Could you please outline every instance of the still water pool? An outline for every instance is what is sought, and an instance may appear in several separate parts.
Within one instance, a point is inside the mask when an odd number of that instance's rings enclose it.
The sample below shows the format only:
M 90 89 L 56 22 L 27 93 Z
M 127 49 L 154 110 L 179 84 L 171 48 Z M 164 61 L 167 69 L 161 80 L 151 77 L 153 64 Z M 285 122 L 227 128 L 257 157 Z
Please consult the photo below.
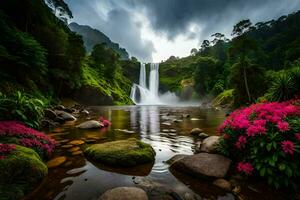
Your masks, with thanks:
M 133 186 L 141 180 L 145 179 L 167 185 L 177 192 L 179 195 L 183 196 L 187 193 L 200 197 L 205 197 L 211 199 L 231 199 L 235 198 L 231 194 L 227 194 L 215 187 L 192 177 L 186 177 L 179 174 L 174 174 L 169 171 L 169 165 L 164 162 L 177 154 L 193 154 L 196 140 L 198 139 L 189 134 L 191 129 L 198 127 L 204 130 L 204 132 L 210 135 L 214 135 L 217 127 L 225 118 L 225 111 L 209 108 L 203 108 L 195 106 L 168 107 L 166 106 L 103 106 L 99 107 L 89 107 L 90 116 L 80 118 L 74 122 L 69 122 L 60 127 L 50 131 L 48 134 L 58 141 L 61 141 L 61 146 L 56 150 L 55 156 L 67 156 L 67 161 L 58 167 L 49 169 L 49 174 L 35 191 L 28 195 L 26 199 L 61 200 L 95 200 L 108 189 L 121 186 Z M 135 137 L 151 145 L 156 152 L 155 163 L 127 169 L 113 168 L 92 163 L 85 158 L 84 155 L 74 155 L 62 146 L 66 142 L 78 139 L 86 141 L 95 140 L 99 143 L 129 138 Z M 103 116 L 111 121 L 112 125 L 108 128 L 97 130 L 79 130 L 74 126 L 88 119 L 97 119 L 101 116 Z M 191 117 L 182 117 L 183 114 L 189 114 Z M 84 148 L 86 144 L 80 147 Z

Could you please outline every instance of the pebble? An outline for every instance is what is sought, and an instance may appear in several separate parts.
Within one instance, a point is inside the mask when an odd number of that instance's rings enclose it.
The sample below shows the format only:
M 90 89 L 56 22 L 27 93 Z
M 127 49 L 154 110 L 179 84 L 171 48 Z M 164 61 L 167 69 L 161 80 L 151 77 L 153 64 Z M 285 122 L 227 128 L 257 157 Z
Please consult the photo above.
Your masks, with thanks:
M 70 148 L 74 146 L 75 145 L 68 144 L 67 145 L 63 145 L 60 147 L 65 148 Z
M 52 159 L 49 161 L 47 163 L 48 168 L 53 168 L 58 166 L 64 163 L 67 159 L 65 156 L 59 156 L 61 157 L 57 157 L 53 159 Z
M 82 153 L 82 151 L 76 151 L 72 153 L 73 156 L 77 155 L 81 155 Z
M 80 145 L 86 143 L 82 140 L 74 140 L 68 143 L 70 145 Z

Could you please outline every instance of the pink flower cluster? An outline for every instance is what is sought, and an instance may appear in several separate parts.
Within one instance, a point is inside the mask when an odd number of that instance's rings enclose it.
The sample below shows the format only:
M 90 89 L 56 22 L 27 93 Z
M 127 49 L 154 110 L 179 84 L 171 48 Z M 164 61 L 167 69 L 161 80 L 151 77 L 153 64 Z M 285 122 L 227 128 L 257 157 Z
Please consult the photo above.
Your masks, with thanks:
M 18 139 L 19 139 L 19 144 L 30 148 L 36 148 L 42 150 L 48 157 L 53 152 L 56 144 L 55 140 L 52 139 L 48 136 L 41 132 L 35 130 L 26 126 L 20 122 L 16 121 L 0 121 L 0 137 L 14 137 Z
M 224 133 L 224 129 L 229 128 L 236 130 L 244 130 L 248 136 L 254 136 L 259 135 L 266 134 L 267 129 L 265 124 L 270 123 L 275 124 L 280 132 L 285 132 L 289 130 L 289 124 L 285 120 L 286 117 L 291 116 L 300 116 L 300 106 L 293 105 L 290 101 L 286 102 L 281 102 L 283 103 L 275 102 L 254 104 L 249 107 L 237 110 L 232 113 L 224 122 L 219 128 L 218 130 L 220 133 Z
M 239 162 L 237 166 L 238 173 L 239 172 L 243 172 L 248 175 L 251 175 L 253 171 L 253 167 L 251 163 L 245 162 Z
M 0 143 L 0 160 L 1 160 L 5 159 L 5 155 L 6 156 L 12 152 L 14 149 L 15 151 L 16 146 L 13 144 L 4 144 Z
M 111 125 L 111 122 L 103 117 L 101 116 L 99 119 L 100 123 L 101 121 L 105 127 L 107 127 Z
M 254 142 L 260 139 L 265 140 L 262 144 L 265 144 L 267 149 L 278 147 L 280 148 L 278 150 L 283 152 L 288 156 L 293 156 L 297 150 L 300 139 L 300 133 L 295 133 L 294 128 L 289 122 L 292 119 L 300 117 L 300 99 L 284 102 L 269 102 L 253 104 L 251 106 L 233 111 L 218 129 L 218 133 L 223 135 L 224 142 L 227 143 L 228 148 L 233 152 L 237 149 L 237 159 L 250 161 L 250 162 L 242 162 L 238 163 L 237 168 L 238 171 L 250 175 L 254 169 L 251 164 L 252 158 L 247 155 L 255 145 L 260 144 Z M 271 148 L 267 143 L 271 140 L 263 135 L 275 137 L 273 133 L 278 133 L 275 140 L 272 141 Z
M 286 154 L 290 154 L 292 155 L 294 154 L 294 150 L 295 150 L 294 144 L 293 142 L 289 140 L 286 140 L 282 142 L 281 145 L 283 150 Z

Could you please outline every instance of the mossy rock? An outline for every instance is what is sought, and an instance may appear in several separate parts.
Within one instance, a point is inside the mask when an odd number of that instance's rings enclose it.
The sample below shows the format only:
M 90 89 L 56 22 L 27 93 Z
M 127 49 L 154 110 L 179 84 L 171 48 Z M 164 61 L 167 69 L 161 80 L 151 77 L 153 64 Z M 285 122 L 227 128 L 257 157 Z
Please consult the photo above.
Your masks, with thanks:
M 16 150 L 12 151 L 10 155 L 6 156 L 5 159 L 0 160 L 0 200 L 11 200 L 20 199 L 35 186 L 41 179 L 47 175 L 48 171 L 47 166 L 43 162 L 39 156 L 34 150 L 24 147 L 16 145 Z
M 85 149 L 84 153 L 86 154 L 88 158 L 101 163 L 114 166 L 127 167 L 135 166 L 141 164 L 152 162 L 154 162 L 155 158 L 155 152 L 152 147 L 148 144 L 142 142 L 134 138 L 129 139 L 103 143 L 101 144 L 96 144 L 92 145 Z

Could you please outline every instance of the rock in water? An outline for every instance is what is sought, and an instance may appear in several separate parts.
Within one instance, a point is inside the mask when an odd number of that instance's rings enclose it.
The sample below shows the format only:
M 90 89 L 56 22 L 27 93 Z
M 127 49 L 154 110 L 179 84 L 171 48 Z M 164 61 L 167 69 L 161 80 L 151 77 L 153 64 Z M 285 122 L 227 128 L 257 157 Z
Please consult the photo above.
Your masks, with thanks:
M 80 112 L 85 115 L 89 115 L 89 111 L 88 111 L 85 109 Z
M 181 159 L 189 155 L 182 154 L 178 154 L 174 156 L 165 162 L 170 165 L 171 165 Z
M 201 139 L 204 139 L 208 137 L 209 137 L 209 135 L 205 133 L 201 132 L 203 133 L 201 133 L 197 136 Z
M 72 115 L 71 114 L 64 111 L 59 110 L 55 110 L 55 113 L 64 120 L 67 121 L 73 121 L 77 119 Z
M 190 116 L 190 114 L 182 114 L 182 117 L 185 118 L 189 118 Z
M 85 143 L 83 140 L 74 140 L 70 141 L 67 145 L 81 145 Z
M 101 122 L 94 120 L 91 120 L 84 122 L 76 126 L 77 128 L 84 129 L 96 129 L 104 127 L 104 126 Z
M 47 162 L 48 169 L 49 168 L 53 168 L 58 166 L 64 163 L 67 159 L 65 156 L 59 156 L 61 157 L 57 157 Z
M 232 187 L 231 183 L 228 181 L 224 179 L 218 179 L 214 181 L 213 184 L 214 185 L 223 189 L 227 191 L 231 191 Z
M 211 153 L 216 152 L 220 137 L 218 136 L 211 136 L 203 140 L 201 146 L 201 150 L 202 152 L 206 152 Z
M 143 189 L 147 194 L 150 200 L 182 200 L 182 198 L 170 187 L 166 185 L 156 182 L 150 180 L 145 178 L 142 178 L 141 181 L 138 181 L 137 186 Z
M 39 156 L 34 150 L 24 147 L 16 145 L 15 149 L 8 155 L 4 158 L 0 160 L 0 199 L 21 199 L 24 194 L 32 189 L 37 184 L 47 175 L 48 171 L 47 167 Z
M 192 135 L 198 135 L 203 132 L 203 130 L 199 128 L 195 128 L 191 130 L 190 133 Z
M 53 110 L 49 109 L 45 109 L 44 112 L 45 117 L 49 119 L 54 119 L 58 116 L 57 115 Z
M 112 189 L 105 192 L 98 200 L 149 200 L 145 191 L 139 188 L 133 187 L 119 187 Z
M 227 173 L 229 169 L 231 162 L 231 160 L 221 155 L 216 154 L 202 153 L 201 153 L 185 157 L 172 164 L 171 167 L 178 171 L 187 173 L 195 176 L 204 177 L 202 176 L 208 177 L 212 177 L 223 178 Z
M 142 142 L 134 138 L 129 139 L 103 143 L 101 144 L 95 144 L 85 149 L 84 153 L 88 156 L 87 157 L 97 162 L 100 162 L 109 165 L 125 167 L 129 167 L 151 162 L 153 162 L 155 158 L 155 152 L 152 147 L 148 144 Z

